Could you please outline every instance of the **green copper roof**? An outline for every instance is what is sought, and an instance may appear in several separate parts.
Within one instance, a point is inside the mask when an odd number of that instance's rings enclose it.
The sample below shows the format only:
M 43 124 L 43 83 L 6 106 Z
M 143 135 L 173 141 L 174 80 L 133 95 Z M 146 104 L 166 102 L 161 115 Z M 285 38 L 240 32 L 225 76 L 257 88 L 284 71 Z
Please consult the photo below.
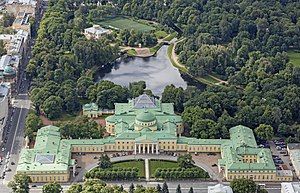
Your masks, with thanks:
M 136 117 L 137 120 L 143 122 L 151 122 L 155 120 L 156 119 L 153 113 L 152 113 L 145 109 L 145 110 L 139 113 Z
M 83 111 L 98 111 L 99 109 L 97 104 L 95 103 L 91 103 L 83 105 Z
M 276 171 L 275 165 L 273 161 L 270 149 L 258 148 L 254 137 L 253 132 L 251 129 L 244 126 L 239 125 L 230 129 L 230 140 L 229 140 L 221 145 L 221 149 L 222 159 L 219 160 L 219 164 L 224 167 L 231 171 L 241 171 L 239 170 L 254 171 L 260 170 L 269 171 Z M 243 156 L 247 156 L 251 155 L 256 157 L 257 162 L 253 163 L 249 163 L 243 162 Z
M 3 74 L 6 75 L 15 75 L 16 73 L 15 69 L 13 67 L 9 66 L 5 66 Z

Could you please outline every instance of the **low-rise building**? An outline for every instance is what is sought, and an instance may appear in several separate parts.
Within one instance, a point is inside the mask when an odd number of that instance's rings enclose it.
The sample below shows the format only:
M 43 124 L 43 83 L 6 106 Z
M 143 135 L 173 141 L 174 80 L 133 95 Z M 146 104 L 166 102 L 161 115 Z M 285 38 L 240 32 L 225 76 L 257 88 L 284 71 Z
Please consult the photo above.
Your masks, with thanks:
M 8 113 L 10 98 L 10 90 L 9 85 L 2 83 L 0 83 L 0 141 L 2 141 L 2 139 L 4 127 L 6 123 Z
M 102 27 L 99 26 L 101 25 L 93 25 L 93 27 L 87 28 L 84 30 L 84 35 L 85 35 L 87 39 L 99 39 L 105 35 L 111 33 L 111 31 L 107 29 L 102 28 Z
M 7 0 L 6 5 L 6 9 L 8 13 L 10 13 L 14 14 L 15 17 L 17 17 L 18 13 L 21 12 L 27 13 L 32 15 L 34 17 L 38 14 L 41 6 L 41 0 Z
M 64 150 L 64 155 L 69 155 L 72 153 L 93 153 L 116 152 L 130 152 L 134 154 L 159 154 L 164 152 L 195 153 L 221 153 L 221 158 L 218 163 L 219 170 L 223 175 L 226 180 L 230 181 L 234 179 L 246 178 L 256 181 L 292 181 L 291 172 L 286 171 L 278 172 L 273 161 L 270 149 L 262 148 L 258 147 L 251 129 L 241 125 L 234 127 L 230 129 L 230 139 L 199 139 L 180 136 L 183 132 L 183 123 L 181 117 L 175 114 L 173 104 L 171 103 L 163 103 L 159 100 L 144 94 L 126 103 L 115 103 L 115 114 L 106 118 L 106 131 L 111 135 L 102 139 L 60 139 L 59 129 L 55 127 L 47 127 L 43 128 L 38 131 L 38 136 L 43 136 L 43 142 L 39 139 L 33 149 L 26 149 L 22 151 L 21 156 L 22 160 L 19 164 L 17 171 L 19 173 L 25 173 L 32 177 L 34 182 L 54 181 L 55 179 L 43 176 L 47 174 L 55 175 L 51 169 L 47 170 L 47 168 L 56 168 L 59 162 L 52 162 L 41 170 L 41 166 L 38 171 L 34 166 L 40 166 L 34 159 L 36 154 L 47 150 L 57 149 L 50 154 L 56 158 L 61 157 L 60 150 Z M 50 148 L 46 147 L 40 151 L 40 143 L 43 144 L 48 141 L 48 134 L 52 139 L 52 134 L 56 136 L 55 142 L 50 141 Z M 64 167 L 61 173 L 65 174 L 70 172 L 71 160 L 67 161 L 64 157 L 63 163 Z M 70 179 L 66 177 L 62 178 L 66 181 Z M 43 178 L 36 178 L 42 174 Z M 30 152 L 35 152 L 29 157 Z
M 300 179 L 300 144 L 298 143 L 291 143 L 287 145 L 287 150 L 290 157 L 290 159 L 296 174 L 299 179 Z
M 103 115 L 110 115 L 114 114 L 114 110 L 104 109 L 100 109 L 97 104 L 94 103 L 91 103 L 83 105 L 82 109 L 83 115 L 91 118 L 97 118 Z
M 17 68 L 19 64 L 19 59 L 18 57 L 14 57 L 9 55 L 5 55 L 1 57 L 0 62 L 0 81 L 3 82 L 11 83 L 12 89 L 13 89 L 17 80 Z
M 222 184 L 218 184 L 214 186 L 208 186 L 208 193 L 233 193 L 233 191 L 231 187 L 229 186 L 225 186 Z
M 281 193 L 300 193 L 300 183 L 281 183 Z
M 17 15 L 17 16 L 12 25 L 12 28 L 15 30 L 22 30 L 27 31 L 30 35 L 31 33 L 31 27 L 29 21 L 30 15 L 32 15 L 24 12 L 19 12 Z
M 36 141 L 35 145 L 33 149 L 23 149 L 21 152 L 17 169 L 17 173 L 25 174 L 31 177 L 32 182 L 65 182 L 69 181 L 70 175 L 70 170 L 72 170 L 75 165 L 75 160 L 71 159 L 71 145 L 65 140 L 61 140 L 59 129 L 60 128 L 52 126 L 48 126 L 39 130 L 37 134 Z

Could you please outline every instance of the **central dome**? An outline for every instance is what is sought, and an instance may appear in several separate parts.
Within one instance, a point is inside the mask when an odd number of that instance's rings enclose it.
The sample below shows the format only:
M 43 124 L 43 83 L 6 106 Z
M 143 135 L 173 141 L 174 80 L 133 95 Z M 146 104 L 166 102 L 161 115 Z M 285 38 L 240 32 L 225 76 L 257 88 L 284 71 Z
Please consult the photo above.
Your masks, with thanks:
M 152 113 L 145 109 L 144 111 L 140 113 L 136 116 L 136 120 L 140 121 L 141 122 L 151 122 L 156 120 L 156 118 L 153 113 Z

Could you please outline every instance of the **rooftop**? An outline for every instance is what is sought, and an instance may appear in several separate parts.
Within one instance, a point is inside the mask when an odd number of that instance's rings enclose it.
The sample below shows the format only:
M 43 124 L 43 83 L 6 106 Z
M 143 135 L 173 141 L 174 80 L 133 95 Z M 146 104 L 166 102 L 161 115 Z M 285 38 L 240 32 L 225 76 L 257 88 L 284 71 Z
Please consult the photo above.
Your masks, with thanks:
M 218 184 L 214 186 L 208 186 L 208 193 L 233 193 L 233 192 L 230 186 L 225 186 L 221 184 Z
M 100 35 L 108 33 L 110 31 L 107 29 L 105 29 L 101 27 L 98 25 L 93 25 L 93 27 L 87 28 L 85 30 L 86 33 L 90 33 L 96 35 Z
M 285 183 L 281 183 L 281 192 L 288 193 L 300 193 L 300 183 L 296 182 L 298 183 L 294 182 L 296 183 L 289 183 L 283 182 Z

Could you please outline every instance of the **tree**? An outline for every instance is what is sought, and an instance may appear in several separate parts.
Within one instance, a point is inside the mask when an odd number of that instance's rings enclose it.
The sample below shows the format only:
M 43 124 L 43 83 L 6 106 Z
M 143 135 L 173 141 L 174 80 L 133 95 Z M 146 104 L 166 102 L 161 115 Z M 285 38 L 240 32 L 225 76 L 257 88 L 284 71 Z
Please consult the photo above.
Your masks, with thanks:
M 129 193 L 134 193 L 135 187 L 133 183 L 132 182 L 129 188 Z
M 29 193 L 29 184 L 31 181 L 30 177 L 26 175 L 22 174 L 16 174 L 13 179 L 13 181 L 9 182 L 8 187 L 10 187 L 13 191 L 15 193 Z
M 63 101 L 60 97 L 56 96 L 51 96 L 45 100 L 42 106 L 43 110 L 48 118 L 50 119 L 54 119 L 60 117 L 62 112 Z
M 166 182 L 164 182 L 163 185 L 162 189 L 162 193 L 169 193 L 168 186 Z
M 194 193 L 193 188 L 191 186 L 188 193 Z
M 67 193 L 81 193 L 83 189 L 82 190 L 82 185 L 80 184 L 72 184 L 68 190 L 67 189 Z
M 230 186 L 233 190 L 234 193 L 246 193 L 244 192 L 251 193 L 256 193 L 257 187 L 254 181 L 249 179 L 245 179 L 243 178 L 241 179 L 234 179 L 234 180 L 230 182 Z
M 0 56 L 7 54 L 6 53 L 6 52 L 3 40 L 0 40 Z
M 62 188 L 61 185 L 55 182 L 53 183 L 49 183 L 44 185 L 43 188 L 42 192 L 45 193 L 60 193 L 62 192 Z
M 98 165 L 101 169 L 105 169 L 110 168 L 112 164 L 111 163 L 109 156 L 106 154 L 100 156 L 98 161 Z
M 25 123 L 25 136 L 29 136 L 27 137 L 31 140 L 33 140 L 34 136 L 34 132 L 37 132 L 40 127 L 42 126 L 42 122 L 40 118 L 34 113 L 29 113 L 26 118 Z
M 274 132 L 272 126 L 263 124 L 261 124 L 255 129 L 255 133 L 260 139 L 267 140 L 271 140 L 273 138 L 274 134 Z
M 194 162 L 191 155 L 190 154 L 186 154 L 184 155 L 180 155 L 177 160 L 178 164 L 181 168 L 190 168 L 194 166 L 192 165 L 196 162 Z
M 181 193 L 181 188 L 179 183 L 176 189 L 176 193 Z

